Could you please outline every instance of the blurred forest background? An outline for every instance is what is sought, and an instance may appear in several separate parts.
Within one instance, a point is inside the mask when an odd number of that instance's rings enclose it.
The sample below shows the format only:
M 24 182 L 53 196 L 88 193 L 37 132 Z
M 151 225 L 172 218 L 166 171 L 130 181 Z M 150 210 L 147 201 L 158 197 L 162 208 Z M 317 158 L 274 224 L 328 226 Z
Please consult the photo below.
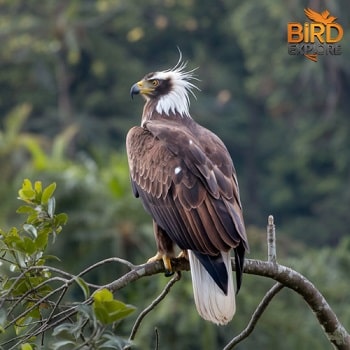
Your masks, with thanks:
M 74 274 L 100 259 L 116 256 L 141 264 L 155 252 L 151 221 L 131 192 L 124 144 L 127 130 L 140 123 L 143 102 L 141 98 L 131 101 L 129 91 L 132 84 L 151 71 L 167 69 L 177 64 L 179 46 L 190 69 L 197 67 L 198 85 L 201 90 L 191 102 L 191 114 L 198 122 L 216 132 L 229 148 L 237 170 L 251 250 L 250 258 L 265 258 L 265 229 L 268 215 L 273 214 L 277 225 L 279 262 L 292 267 L 313 281 L 337 313 L 340 321 L 350 330 L 350 235 L 350 8 L 347 0 L 331 1 L 313 0 L 309 1 L 167 0 L 132 1 L 116 0 L 0 0 L 0 7 L 0 227 L 7 228 L 18 223 L 16 192 L 24 178 L 57 183 L 56 197 L 58 210 L 68 213 L 69 222 L 52 249 L 61 260 L 59 266 Z M 154 326 L 159 330 L 160 349 L 220 349 L 245 326 L 255 307 L 272 282 L 253 276 L 244 276 L 243 286 L 237 298 L 238 308 L 236 317 L 228 326 L 219 328 L 200 319 L 195 310 L 189 275 L 184 272 L 184 277 L 174 288 L 163 303 L 147 317 L 136 340 L 141 350 L 154 348 Z M 251 336 L 238 349 L 331 349 L 314 316 L 300 297 L 285 289 L 274 301 Z M 306 6 L 318 11 L 328 10 L 344 28 L 341 56 L 320 56 L 317 64 L 301 56 L 288 56 L 286 30 L 288 22 L 306 20 L 303 10 Z M 168 280 L 163 276 L 156 276 L 128 286 L 117 297 L 141 310 L 158 294 Z M 112 267 L 94 276 L 96 283 L 106 283 L 126 271 Z M 135 315 L 118 328 L 120 335 L 127 336 Z

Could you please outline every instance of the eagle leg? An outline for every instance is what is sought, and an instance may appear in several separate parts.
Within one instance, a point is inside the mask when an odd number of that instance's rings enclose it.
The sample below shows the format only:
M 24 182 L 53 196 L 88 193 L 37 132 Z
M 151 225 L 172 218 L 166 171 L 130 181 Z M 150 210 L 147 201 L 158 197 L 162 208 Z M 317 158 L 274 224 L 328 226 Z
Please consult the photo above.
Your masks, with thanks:
M 168 276 L 172 275 L 173 273 L 171 262 L 171 258 L 173 258 L 175 254 L 174 253 L 174 244 L 165 231 L 160 227 L 158 225 L 154 220 L 153 225 L 155 238 L 157 246 L 157 254 L 153 257 L 148 260 L 148 262 L 153 262 L 158 260 L 162 260 L 164 264 L 166 271 L 165 275 Z

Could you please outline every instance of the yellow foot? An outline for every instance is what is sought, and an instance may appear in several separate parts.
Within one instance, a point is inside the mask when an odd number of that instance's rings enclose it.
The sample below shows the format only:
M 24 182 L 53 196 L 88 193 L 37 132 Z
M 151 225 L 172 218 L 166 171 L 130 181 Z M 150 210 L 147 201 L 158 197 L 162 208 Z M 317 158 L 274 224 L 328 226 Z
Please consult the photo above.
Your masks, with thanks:
M 149 259 L 148 258 L 148 263 L 153 262 L 160 260 L 162 260 L 164 264 L 165 270 L 166 268 L 166 276 L 169 276 L 173 274 L 170 257 L 165 254 L 163 254 L 159 252 L 157 252 L 157 254 L 153 257 Z

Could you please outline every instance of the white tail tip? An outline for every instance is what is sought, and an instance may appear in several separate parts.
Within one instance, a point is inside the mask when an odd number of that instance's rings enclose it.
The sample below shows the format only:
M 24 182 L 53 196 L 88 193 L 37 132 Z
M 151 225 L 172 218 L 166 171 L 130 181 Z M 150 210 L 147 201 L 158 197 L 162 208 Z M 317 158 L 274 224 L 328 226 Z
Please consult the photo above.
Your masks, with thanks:
M 192 251 L 188 250 L 189 257 L 194 297 L 197 310 L 201 317 L 218 325 L 224 325 L 231 321 L 236 309 L 235 304 L 235 295 L 233 283 L 231 260 L 230 259 L 230 252 L 221 252 L 222 256 L 225 263 L 228 274 L 228 286 L 227 295 L 219 288 L 202 264 L 201 264 Z

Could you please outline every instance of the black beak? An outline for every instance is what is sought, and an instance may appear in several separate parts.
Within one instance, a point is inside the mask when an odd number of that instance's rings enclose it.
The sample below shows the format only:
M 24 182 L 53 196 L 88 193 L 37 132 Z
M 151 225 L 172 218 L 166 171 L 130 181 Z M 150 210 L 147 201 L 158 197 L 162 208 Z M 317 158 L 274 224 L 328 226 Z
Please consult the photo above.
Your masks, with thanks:
M 138 94 L 140 93 L 140 89 L 137 83 L 135 83 L 131 88 L 130 93 L 132 100 L 133 98 L 133 96 Z

